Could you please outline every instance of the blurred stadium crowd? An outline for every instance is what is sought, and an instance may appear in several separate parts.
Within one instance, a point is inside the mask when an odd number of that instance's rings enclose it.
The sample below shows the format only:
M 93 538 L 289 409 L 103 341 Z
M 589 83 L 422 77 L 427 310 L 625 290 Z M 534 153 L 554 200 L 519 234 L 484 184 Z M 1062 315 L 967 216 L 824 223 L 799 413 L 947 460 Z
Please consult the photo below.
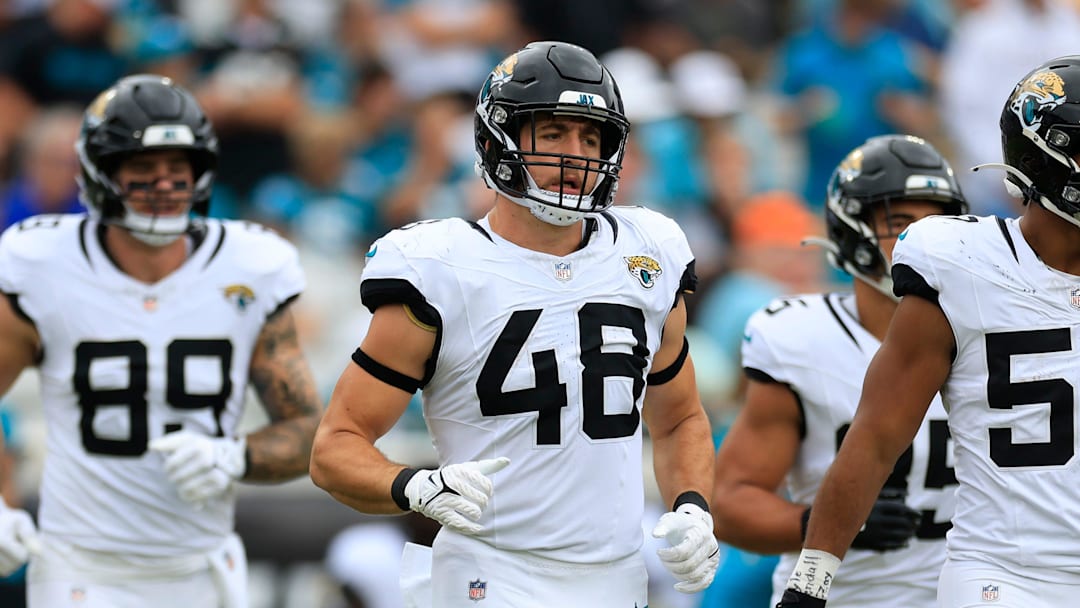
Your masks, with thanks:
M 480 85 L 496 60 L 530 40 L 558 38 L 596 52 L 619 82 L 633 127 L 617 202 L 653 206 L 677 219 L 691 239 L 702 284 L 690 301 L 691 341 L 701 387 L 719 441 L 740 400 L 739 343 L 747 316 L 777 295 L 841 287 L 849 280 L 826 266 L 820 251 L 799 245 L 804 237 L 819 233 L 826 179 L 843 154 L 873 135 L 901 131 L 932 141 L 957 168 L 974 214 L 1017 214 L 997 175 L 970 174 L 969 166 L 1000 160 L 997 121 L 1001 101 L 1030 65 L 1079 50 L 1080 0 L 124 0 L 6 0 L 0 8 L 0 228 L 37 213 L 80 212 L 75 181 L 78 165 L 73 148 L 83 107 L 120 76 L 138 71 L 165 74 L 194 91 L 218 130 L 223 154 L 210 214 L 251 219 L 277 228 L 301 249 L 310 285 L 300 303 L 302 337 L 325 396 L 363 334 L 367 314 L 358 300 L 362 254 L 380 233 L 416 219 L 483 215 L 493 199 L 473 173 L 473 102 Z M 253 608 L 397 607 L 396 563 L 403 540 L 431 534 L 411 517 L 375 520 L 350 511 L 302 480 L 281 488 L 243 488 L 237 522 L 252 558 Z M 33 503 L 40 468 L 42 431 L 33 376 L 27 373 L 1 405 L 9 449 L 20 473 L 5 491 L 9 503 Z M 729 550 L 714 584 L 725 595 L 670 597 L 661 571 L 652 608 L 765 607 L 772 559 Z M 383 446 L 393 456 L 417 464 L 433 457 L 417 407 Z

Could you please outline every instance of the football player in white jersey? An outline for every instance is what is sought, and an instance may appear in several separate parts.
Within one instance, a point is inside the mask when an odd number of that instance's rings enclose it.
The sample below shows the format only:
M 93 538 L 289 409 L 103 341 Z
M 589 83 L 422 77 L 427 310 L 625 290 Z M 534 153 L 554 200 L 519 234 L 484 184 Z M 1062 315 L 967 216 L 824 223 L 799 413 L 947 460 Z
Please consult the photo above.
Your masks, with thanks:
M 816 241 L 826 248 L 829 262 L 855 277 L 853 292 L 804 295 L 776 300 L 749 319 L 741 352 L 748 381 L 746 402 L 718 452 L 713 504 L 718 538 L 733 545 L 761 553 L 783 553 L 773 580 L 773 602 L 779 601 L 801 544 L 813 497 L 854 416 L 865 371 L 880 344 L 896 306 L 889 272 L 891 255 L 897 236 L 912 222 L 930 215 L 964 213 L 967 207 L 950 165 L 931 145 L 921 139 L 903 135 L 876 136 L 849 153 L 837 167 L 828 186 L 825 212 L 828 240 Z M 956 482 L 951 463 L 945 410 L 937 396 L 913 441 L 884 484 L 831 593 L 836 605 L 851 608 L 901 608 L 933 605 Z M 776 492 L 784 484 L 786 497 Z
M 1017 83 L 1000 116 L 1004 163 L 1009 189 L 1027 205 L 1021 218 L 976 217 L 932 218 L 918 222 L 900 235 L 893 257 L 894 292 L 902 298 L 886 337 L 868 371 L 856 418 L 814 502 L 805 546 L 791 576 L 782 606 L 824 606 L 838 564 L 873 504 L 874 495 L 917 430 L 934 393 L 941 391 L 956 452 L 956 508 L 938 588 L 938 607 L 1057 608 L 1076 605 L 1080 592 L 1080 439 L 1076 429 L 1080 363 L 1080 83 L 1080 56 L 1067 56 L 1040 65 Z
M 205 219 L 218 152 L 214 130 L 192 95 L 162 76 L 140 75 L 123 78 L 88 106 L 76 148 L 81 162 L 81 193 L 89 215 L 37 216 L 12 227 L 0 237 L 0 392 L 4 393 L 26 367 L 38 367 L 47 437 L 37 534 L 27 513 L 0 506 L 0 570 L 10 571 L 30 555 L 28 602 L 32 608 L 246 607 L 246 568 L 243 548 L 233 530 L 236 481 L 278 482 L 304 474 L 321 408 L 309 368 L 299 347 L 289 303 L 302 291 L 304 280 L 295 248 L 267 230 L 240 222 Z M 248 383 L 254 387 L 270 418 L 268 425 L 243 437 L 236 434 Z
M 431 592 L 420 605 L 464 608 L 485 597 L 493 605 L 523 608 L 546 606 L 642 608 L 647 604 L 645 567 L 640 554 L 643 512 L 642 421 L 649 427 L 659 488 L 670 509 L 652 531 L 672 544 L 659 552 L 683 592 L 699 591 L 710 583 L 718 560 L 707 499 L 712 487 L 712 451 L 707 417 L 700 402 L 685 339 L 686 309 L 681 295 L 694 289 L 693 257 L 683 233 L 672 220 L 642 207 L 611 207 L 628 130 L 618 89 L 610 73 L 586 49 L 560 42 L 535 42 L 504 59 L 491 73 L 479 96 L 475 118 L 475 141 L 483 179 L 496 193 L 493 209 L 477 223 L 458 219 L 419 222 L 389 233 L 371 246 L 361 285 L 363 303 L 375 313 L 370 329 L 338 383 L 316 437 L 312 460 L 312 480 L 344 503 L 367 513 L 421 512 L 444 525 L 432 548 Z M 413 391 L 423 388 L 424 412 L 442 466 L 419 471 L 387 460 L 372 444 L 400 418 Z

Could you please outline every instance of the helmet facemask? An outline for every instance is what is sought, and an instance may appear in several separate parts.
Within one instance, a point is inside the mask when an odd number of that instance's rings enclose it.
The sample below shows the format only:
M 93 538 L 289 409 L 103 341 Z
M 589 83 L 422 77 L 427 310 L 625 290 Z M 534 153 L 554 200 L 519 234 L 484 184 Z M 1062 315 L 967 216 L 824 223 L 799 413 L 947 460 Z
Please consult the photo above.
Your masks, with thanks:
M 550 106 L 517 109 L 513 116 L 501 106 L 495 106 L 484 120 L 484 125 L 497 139 L 497 145 L 489 145 L 489 164 L 494 164 L 495 172 L 482 171 L 485 182 L 511 200 L 530 209 L 537 218 L 554 225 L 571 225 L 588 215 L 604 211 L 613 203 L 624 151 L 627 127 L 624 121 L 610 121 L 594 113 L 584 112 L 573 108 L 552 110 Z M 552 122 L 558 123 L 562 119 L 590 122 L 596 126 L 599 139 L 600 157 L 595 157 L 554 152 L 539 151 L 537 129 Z M 536 178 L 545 168 L 559 169 L 554 186 L 548 178 L 540 185 Z
M 188 231 L 199 192 L 209 192 L 213 178 L 213 172 L 205 171 L 200 175 L 158 177 L 149 175 L 145 180 L 129 180 L 126 186 L 119 183 L 116 173 L 124 162 L 109 158 L 110 175 L 97 174 L 93 177 L 99 186 L 110 194 L 98 205 L 91 205 L 84 201 L 94 217 L 103 223 L 116 225 L 123 228 L 135 238 L 151 246 L 160 247 L 170 244 Z M 169 181 L 171 185 L 168 189 L 161 189 L 157 186 L 163 179 Z M 80 176 L 79 181 L 86 179 Z
M 149 245 L 161 247 L 169 244 L 188 231 L 191 219 L 193 195 L 198 187 L 188 180 L 172 180 L 171 188 L 167 190 L 157 189 L 158 180 L 143 182 L 131 182 L 123 192 L 122 203 L 124 214 L 113 222 L 123 227 L 137 239 Z M 148 208 L 148 212 L 138 210 Z M 208 179 L 205 175 L 201 179 Z

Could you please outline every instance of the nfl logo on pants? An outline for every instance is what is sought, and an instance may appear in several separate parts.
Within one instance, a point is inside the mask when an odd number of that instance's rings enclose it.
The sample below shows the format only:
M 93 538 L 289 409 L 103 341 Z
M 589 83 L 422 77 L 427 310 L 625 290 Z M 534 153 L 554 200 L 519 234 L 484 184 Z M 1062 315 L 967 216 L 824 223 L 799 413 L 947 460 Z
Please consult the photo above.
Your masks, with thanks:
M 995 585 L 986 585 L 982 587 L 982 601 L 995 601 L 999 599 L 999 586 Z
M 486 595 L 486 581 L 480 581 L 479 579 L 469 582 L 468 595 L 469 599 L 473 601 L 478 601 L 484 599 Z

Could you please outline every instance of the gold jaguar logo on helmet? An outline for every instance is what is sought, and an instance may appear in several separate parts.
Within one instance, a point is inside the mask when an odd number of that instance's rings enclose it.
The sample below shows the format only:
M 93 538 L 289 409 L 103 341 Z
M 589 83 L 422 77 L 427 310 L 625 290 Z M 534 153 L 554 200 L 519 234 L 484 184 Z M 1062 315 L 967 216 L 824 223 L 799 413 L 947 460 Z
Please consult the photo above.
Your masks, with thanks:
M 104 91 L 97 96 L 86 109 L 86 117 L 97 125 L 104 119 L 106 109 L 113 98 L 115 98 L 117 92 L 115 87 Z
M 1042 123 L 1042 114 L 1045 110 L 1059 106 L 1066 101 L 1065 92 L 1065 84 L 1061 76 L 1052 71 L 1044 70 L 1033 74 L 1017 85 L 1010 102 L 1010 109 L 1020 120 L 1022 126 L 1027 129 L 1038 130 Z
M 860 147 L 849 153 L 841 162 L 838 166 L 837 171 L 842 181 L 849 181 L 861 174 L 864 155 L 862 148 Z
M 518 54 L 515 53 L 507 57 L 494 68 L 485 81 L 480 94 L 480 101 L 483 102 L 487 100 L 492 93 L 492 89 L 496 89 L 512 79 L 513 73 L 518 61 Z
M 517 52 L 506 58 L 493 69 L 491 76 L 493 85 L 501 84 L 511 79 L 518 60 Z
M 655 284 L 655 280 L 664 273 L 663 272 L 658 262 L 650 257 L 642 255 L 624 257 L 627 267 L 628 272 L 637 279 L 644 288 L 651 289 Z

